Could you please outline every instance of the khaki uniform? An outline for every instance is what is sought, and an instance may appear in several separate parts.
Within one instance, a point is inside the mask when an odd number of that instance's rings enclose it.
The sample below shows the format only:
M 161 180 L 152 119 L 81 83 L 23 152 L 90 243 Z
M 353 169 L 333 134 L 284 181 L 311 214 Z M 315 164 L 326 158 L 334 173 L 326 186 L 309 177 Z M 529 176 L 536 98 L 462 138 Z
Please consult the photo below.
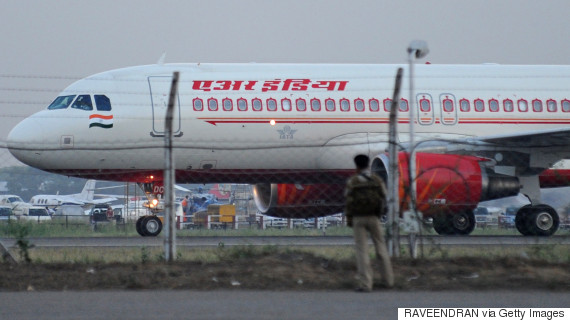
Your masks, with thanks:
M 362 215 L 356 212 L 352 213 L 346 212 L 348 221 L 352 221 L 352 226 L 354 234 L 358 275 L 357 273 L 357 282 L 358 288 L 367 291 L 372 290 L 373 280 L 373 272 L 371 267 L 368 243 L 368 233 L 371 236 L 375 249 L 376 258 L 381 261 L 380 265 L 382 280 L 386 286 L 391 287 L 394 285 L 394 278 L 393 271 L 390 259 L 384 239 L 384 236 L 380 220 L 378 215 Z M 361 182 L 365 182 L 367 179 L 359 174 L 350 178 L 347 183 L 346 192 L 348 196 L 352 191 L 353 186 Z M 364 173 L 369 177 L 377 181 L 382 189 L 383 194 L 386 195 L 386 189 L 384 184 L 380 178 Z

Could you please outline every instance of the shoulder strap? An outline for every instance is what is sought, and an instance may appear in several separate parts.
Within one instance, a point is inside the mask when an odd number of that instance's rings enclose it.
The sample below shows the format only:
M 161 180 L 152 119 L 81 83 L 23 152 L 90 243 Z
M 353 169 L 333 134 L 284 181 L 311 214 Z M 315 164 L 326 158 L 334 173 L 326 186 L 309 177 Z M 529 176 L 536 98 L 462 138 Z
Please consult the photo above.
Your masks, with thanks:
M 372 179 L 373 178 L 369 177 L 363 173 L 360 173 L 360 175 L 366 179 L 368 181 L 372 181 Z

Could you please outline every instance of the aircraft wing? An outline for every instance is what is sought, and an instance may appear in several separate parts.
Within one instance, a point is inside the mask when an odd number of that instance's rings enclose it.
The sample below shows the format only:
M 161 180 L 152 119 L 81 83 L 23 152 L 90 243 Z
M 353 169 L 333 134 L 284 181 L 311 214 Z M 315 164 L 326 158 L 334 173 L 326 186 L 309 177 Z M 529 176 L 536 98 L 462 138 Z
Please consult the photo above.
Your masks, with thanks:
M 113 197 L 105 197 L 107 198 L 93 199 L 91 202 L 94 204 L 105 204 L 114 201 L 118 200 L 117 198 Z
M 550 148 L 555 147 L 566 148 L 570 147 L 570 128 L 561 128 L 559 129 L 547 130 L 507 135 L 501 135 L 486 137 L 481 137 L 475 140 L 477 140 L 499 146 L 531 148 L 542 148 L 546 147 Z
M 558 129 L 535 131 L 531 131 L 522 133 L 460 138 L 458 139 L 426 140 L 419 143 L 417 149 L 418 152 L 428 152 L 458 154 L 470 154 L 475 155 L 480 154 L 485 151 L 517 151 L 527 153 L 542 152 L 546 150 L 550 153 L 555 153 L 559 155 L 561 159 L 570 157 L 570 128 L 558 128 Z M 408 148 L 406 144 L 403 145 Z

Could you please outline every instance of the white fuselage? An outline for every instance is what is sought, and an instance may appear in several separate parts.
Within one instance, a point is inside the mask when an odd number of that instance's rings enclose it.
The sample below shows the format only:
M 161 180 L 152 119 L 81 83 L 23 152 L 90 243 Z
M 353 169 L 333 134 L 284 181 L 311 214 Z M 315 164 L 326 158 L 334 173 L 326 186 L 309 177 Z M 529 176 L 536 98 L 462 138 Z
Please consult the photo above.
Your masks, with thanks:
M 352 169 L 352 159 L 355 154 L 364 153 L 373 156 L 386 149 L 388 126 L 387 99 L 391 99 L 398 65 L 308 65 L 272 64 L 172 64 L 135 67 L 109 71 L 80 80 L 65 89 L 59 96 L 70 96 L 74 99 L 87 95 L 93 100 L 93 111 L 74 108 L 72 103 L 66 108 L 41 111 L 24 120 L 12 130 L 8 139 L 10 150 L 22 162 L 38 168 L 67 174 L 103 172 L 120 174 L 162 169 L 164 165 L 164 116 L 173 71 L 180 71 L 179 93 L 174 116 L 174 159 L 176 170 L 199 173 L 202 169 L 211 172 L 273 172 L 281 170 L 343 171 Z M 435 65 L 418 65 L 415 71 L 416 140 L 476 137 L 532 132 L 567 127 L 570 123 L 570 66 Z M 408 140 L 409 111 L 405 106 L 398 116 L 401 142 Z M 99 96 L 108 97 L 112 110 L 97 110 Z M 402 90 L 403 104 L 411 104 L 405 76 Z M 210 175 L 212 182 L 233 182 L 231 176 L 221 179 Z

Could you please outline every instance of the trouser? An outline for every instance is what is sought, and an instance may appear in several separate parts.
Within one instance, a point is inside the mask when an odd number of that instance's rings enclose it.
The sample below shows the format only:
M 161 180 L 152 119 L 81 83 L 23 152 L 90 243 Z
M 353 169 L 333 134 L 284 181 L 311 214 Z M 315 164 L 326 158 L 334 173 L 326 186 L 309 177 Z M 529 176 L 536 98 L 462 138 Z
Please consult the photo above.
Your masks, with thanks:
M 385 242 L 383 233 L 379 218 L 375 216 L 353 216 L 353 227 L 356 249 L 356 255 L 358 275 L 358 283 L 359 287 L 371 290 L 373 282 L 373 274 L 371 266 L 368 245 L 368 233 L 370 234 L 375 248 L 376 257 L 380 262 L 380 269 L 383 282 L 386 286 L 391 287 L 394 285 L 394 279 L 392 266 Z

